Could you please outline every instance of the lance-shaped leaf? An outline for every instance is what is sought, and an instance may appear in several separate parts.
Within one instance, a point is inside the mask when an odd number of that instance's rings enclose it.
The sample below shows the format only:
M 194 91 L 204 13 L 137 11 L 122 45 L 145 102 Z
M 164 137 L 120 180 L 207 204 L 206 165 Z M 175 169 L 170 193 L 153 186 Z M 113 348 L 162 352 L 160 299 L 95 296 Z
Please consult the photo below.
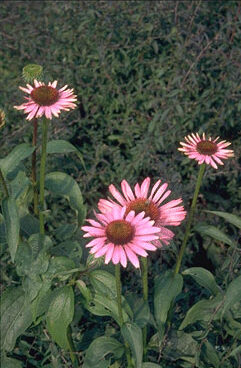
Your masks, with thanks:
M 53 299 L 50 304 L 47 315 L 47 328 L 53 340 L 62 348 L 66 350 L 71 350 L 70 343 L 67 334 L 67 330 L 69 325 L 73 319 L 74 311 L 74 295 L 72 287 L 68 286 L 65 286 L 59 289 L 58 289 Z
M 82 195 L 79 187 L 76 181 L 70 176 L 64 173 L 60 172 L 53 172 L 46 175 L 45 184 L 46 188 L 51 192 L 57 195 L 67 198 L 70 204 L 71 208 L 77 211 L 78 215 L 78 222 L 80 226 L 85 218 L 86 210 L 83 201 Z
M 21 368 L 23 367 L 21 361 L 16 359 L 11 358 L 4 356 L 3 356 L 1 360 L 1 364 L 3 368 Z
M 31 155 L 35 148 L 35 147 L 32 146 L 26 143 L 22 143 L 14 148 L 6 157 L 0 160 L 0 167 L 5 175 L 6 175 L 10 172 L 11 172 L 18 166 L 20 162 L 26 158 Z
M 90 271 L 89 278 L 90 276 L 90 281 L 96 291 L 102 294 L 106 295 L 111 299 L 116 298 L 116 284 L 115 277 L 110 273 L 106 271 L 102 270 L 95 270 L 91 272 Z
M 221 290 L 221 289 L 217 284 L 213 275 L 211 272 L 201 267 L 192 267 L 182 272 L 183 275 L 188 275 L 192 277 L 197 283 L 210 291 L 213 295 L 217 295 Z
M 2 203 L 2 207 L 3 215 L 5 222 L 6 233 L 6 237 L 10 253 L 12 262 L 14 262 L 16 252 L 19 241 L 19 237 L 20 223 L 18 209 L 16 203 L 16 201 L 12 198 L 5 198 Z
M 47 153 L 50 154 L 58 154 L 75 153 L 78 157 L 79 158 L 84 169 L 86 170 L 85 164 L 82 156 L 78 149 L 73 145 L 69 142 L 64 140 L 52 140 L 47 143 Z
M 181 293 L 183 284 L 183 279 L 180 274 L 174 275 L 172 271 L 167 271 L 164 275 L 160 275 L 155 281 L 154 298 L 154 313 L 157 324 L 159 328 L 163 330 L 163 328 L 167 318 L 168 312 L 171 306 L 177 295 Z
M 31 325 L 32 321 L 32 315 L 29 303 L 27 299 L 22 288 L 18 287 L 19 288 L 13 288 L 6 290 L 2 297 L 1 304 L 1 348 L 4 350 L 9 351 L 13 350 L 17 338 Z
M 224 233 L 220 230 L 214 226 L 210 225 L 202 225 L 204 224 L 195 226 L 195 230 L 199 232 L 200 234 L 205 236 L 206 235 L 211 237 L 214 239 L 229 245 L 231 246 L 233 245 L 233 241 Z
M 127 322 L 122 326 L 121 331 L 122 334 L 125 341 L 127 341 L 129 345 L 133 355 L 135 362 L 135 367 L 137 368 L 141 368 L 142 366 L 143 349 L 142 332 L 141 328 L 137 326 L 137 325 L 133 323 Z
M 206 210 L 205 212 L 213 214 L 223 218 L 230 223 L 235 226 L 241 229 L 241 218 L 236 215 L 231 214 L 226 212 L 218 211 L 208 211 Z
M 205 299 L 201 300 L 192 306 L 188 311 L 184 319 L 179 328 L 180 331 L 190 324 L 192 324 L 198 321 L 199 321 L 206 324 L 206 323 L 211 321 L 212 320 L 216 320 L 220 318 L 220 309 L 222 305 L 223 301 L 223 296 L 219 293 L 215 298 Z
M 241 276 L 239 276 L 230 283 L 225 294 L 224 298 L 224 302 L 222 312 L 222 316 L 236 303 L 241 301 Z
M 86 352 L 83 368 L 92 368 L 109 367 L 109 365 L 105 359 L 106 355 L 111 354 L 113 355 L 115 359 L 118 359 L 123 355 L 124 351 L 124 346 L 114 338 L 102 336 L 95 339 L 90 345 Z

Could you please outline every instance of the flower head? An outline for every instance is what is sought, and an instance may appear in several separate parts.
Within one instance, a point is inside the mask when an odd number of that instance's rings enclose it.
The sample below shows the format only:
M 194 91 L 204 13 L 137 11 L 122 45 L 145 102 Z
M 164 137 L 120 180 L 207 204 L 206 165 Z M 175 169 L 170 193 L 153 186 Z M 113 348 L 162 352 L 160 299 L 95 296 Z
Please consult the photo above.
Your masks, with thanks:
M 52 115 L 58 117 L 61 110 L 65 110 L 68 111 L 76 107 L 77 96 L 73 94 L 73 89 L 65 89 L 69 86 L 66 85 L 60 89 L 56 89 L 57 81 L 50 83 L 50 81 L 47 85 L 34 79 L 34 87 L 27 83 L 27 88 L 19 87 L 19 88 L 30 95 L 24 98 L 28 101 L 19 106 L 15 106 L 13 107 L 19 110 L 24 110 L 28 115 L 26 119 L 29 120 L 33 119 L 35 117 L 40 117 L 44 115 L 49 119 L 52 119 Z
M 183 147 L 177 149 L 182 152 L 190 158 L 196 160 L 200 164 L 205 163 L 210 165 L 216 169 L 218 168 L 217 163 L 223 166 L 223 162 L 219 159 L 226 159 L 234 156 L 233 150 L 226 149 L 231 143 L 225 141 L 217 142 L 219 137 L 213 139 L 210 137 L 207 139 L 204 132 L 201 139 L 198 133 L 196 133 L 196 136 L 193 132 L 192 134 L 185 137 L 186 143 L 180 142 Z
M 112 208 L 112 210 L 106 213 L 95 213 L 95 214 L 98 221 L 87 219 L 91 226 L 83 226 L 81 230 L 85 231 L 84 237 L 94 237 L 85 247 L 91 247 L 90 253 L 92 253 L 97 258 L 105 255 L 105 263 L 108 264 L 111 259 L 114 264 L 121 263 L 122 267 L 126 267 L 128 259 L 137 269 L 139 266 L 139 261 L 137 255 L 144 257 L 148 256 L 146 250 L 156 250 L 156 247 L 149 242 L 158 239 L 157 233 L 159 232 L 159 228 L 154 226 L 154 221 L 148 217 L 144 217 L 146 213 L 142 212 L 137 215 L 131 210 L 126 216 L 126 207 L 121 207 L 117 205 Z
M 170 195 L 171 191 L 167 189 L 168 185 L 167 183 L 161 184 L 161 180 L 158 180 L 153 187 L 150 194 L 148 195 L 150 184 L 150 178 L 148 177 L 143 181 L 141 185 L 136 184 L 133 192 L 126 180 L 122 180 L 121 186 L 123 195 L 117 190 L 113 184 L 109 185 L 109 190 L 115 200 L 119 203 L 119 207 L 126 206 L 126 215 L 132 211 L 138 214 L 144 211 L 145 215 L 155 222 L 155 226 L 159 228 L 158 241 L 154 242 L 155 246 L 159 247 L 163 244 L 168 245 L 170 241 L 175 235 L 172 231 L 166 228 L 166 226 L 176 226 L 180 225 L 186 215 L 186 212 L 181 204 L 182 200 L 181 198 L 162 204 L 166 198 Z M 115 201 L 108 197 L 108 200 L 102 199 L 99 201 L 98 206 L 99 210 L 105 213 L 111 211 L 114 206 L 118 205 Z

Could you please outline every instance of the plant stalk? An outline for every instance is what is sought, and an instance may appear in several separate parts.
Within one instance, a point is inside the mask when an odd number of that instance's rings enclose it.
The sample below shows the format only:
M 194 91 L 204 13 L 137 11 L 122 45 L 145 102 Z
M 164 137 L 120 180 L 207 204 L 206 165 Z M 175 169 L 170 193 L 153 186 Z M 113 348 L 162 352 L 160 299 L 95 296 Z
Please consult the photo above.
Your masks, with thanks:
M 200 167 L 199 172 L 193 197 L 188 219 L 186 227 L 185 234 L 183 240 L 178 257 L 174 273 L 175 276 L 179 272 L 181 265 L 182 260 L 185 250 L 190 233 L 191 225 L 192 223 L 195 210 L 198 196 L 201 184 L 205 169 L 205 165 L 204 163 L 200 165 Z
M 121 301 L 121 284 L 120 269 L 120 265 L 119 263 L 115 265 L 115 277 L 116 281 L 117 299 L 118 310 L 120 325 L 120 327 L 122 327 L 124 323 L 122 308 Z M 127 342 L 124 342 L 126 355 L 127 361 L 127 368 L 132 368 L 132 364 L 131 359 L 129 346 Z
M 148 304 L 148 265 L 147 258 L 145 257 L 141 257 L 141 268 L 142 282 L 143 298 L 144 302 L 147 302 Z M 143 336 L 143 348 L 144 358 L 145 360 L 147 350 L 146 346 L 147 332 L 147 326 L 144 326 L 142 330 Z
M 32 154 L 32 175 L 33 195 L 33 203 L 34 213 L 37 217 L 38 215 L 39 210 L 38 205 L 39 207 L 38 198 L 37 177 L 36 170 L 36 159 L 37 139 L 38 121 L 36 117 L 35 117 L 33 121 L 33 135 L 32 144 L 35 148 L 34 152 Z
M 6 197 L 9 197 L 9 194 L 6 182 L 3 175 L 1 168 L 0 170 L 0 180 L 3 187 L 4 192 Z
M 48 120 L 44 116 L 42 124 L 42 149 L 41 153 L 40 174 L 40 185 L 39 204 L 40 208 L 39 212 L 40 232 L 41 235 L 44 235 L 45 232 L 44 227 L 44 193 L 45 173 L 46 161 L 47 151 L 46 153 L 47 146 L 47 142 L 48 124 Z

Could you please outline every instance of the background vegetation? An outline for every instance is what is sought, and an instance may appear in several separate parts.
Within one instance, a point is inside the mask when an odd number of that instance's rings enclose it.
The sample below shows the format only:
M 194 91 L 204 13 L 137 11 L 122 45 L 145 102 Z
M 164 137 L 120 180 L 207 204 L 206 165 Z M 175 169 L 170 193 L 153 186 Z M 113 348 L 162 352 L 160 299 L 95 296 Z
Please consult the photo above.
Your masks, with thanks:
M 133 184 L 149 175 L 154 181 L 159 178 L 168 182 L 175 198 L 182 196 L 187 210 L 190 203 L 197 174 L 197 165 L 181 155 L 177 150 L 180 141 L 191 132 L 205 132 L 232 142 L 236 158 L 228 160 L 216 171 L 212 168 L 207 170 L 199 199 L 199 209 L 224 211 L 236 214 L 240 213 L 241 194 L 240 163 L 241 132 L 239 117 L 241 108 L 240 89 L 240 51 L 241 21 L 239 1 L 68 1 L 51 2 L 47 1 L 21 2 L 2 1 L 0 6 L 1 20 L 0 36 L 1 48 L 0 68 L 1 82 L 0 106 L 6 112 L 6 126 L 1 131 L 1 159 L 17 144 L 23 142 L 31 142 L 32 129 L 21 113 L 13 109 L 13 105 L 19 105 L 23 98 L 17 86 L 25 84 L 20 74 L 25 64 L 34 63 L 43 65 L 46 81 L 58 79 L 60 86 L 67 84 L 75 89 L 79 102 L 78 109 L 54 119 L 51 125 L 51 138 L 69 140 L 83 157 L 83 161 L 75 154 L 51 156 L 48 162 L 49 170 L 61 170 L 71 175 L 78 181 L 89 213 L 96 207 L 98 199 L 106 195 L 109 183 L 118 185 L 123 178 Z M 222 242 L 211 243 L 209 238 L 202 239 L 197 233 L 192 239 L 185 262 L 189 266 L 201 266 L 212 271 L 221 285 L 231 281 L 237 275 L 240 265 L 237 252 L 230 252 Z M 68 364 L 54 343 L 50 342 L 47 332 L 36 326 L 18 340 L 14 353 L 28 367 L 45 367 L 51 358 L 54 367 Z M 104 329 L 112 329 L 109 319 L 96 329 L 96 317 L 85 316 L 80 306 L 73 325 L 73 333 L 79 349 L 83 351 L 94 337 L 102 334 Z M 172 266 L 183 229 L 181 226 L 170 249 L 152 256 L 152 268 L 155 273 Z M 3 247 L 1 264 L 3 271 L 3 289 L 12 284 L 18 284 L 19 278 L 13 268 L 7 251 Z M 198 210 L 197 223 L 209 220 L 220 227 L 237 241 L 238 231 L 221 220 Z M 58 209 L 49 200 L 51 226 L 57 227 L 67 215 L 71 219 L 71 211 L 66 215 L 65 202 L 60 200 Z M 190 296 L 184 295 L 181 299 L 187 309 L 199 296 L 194 285 L 190 283 Z M 179 367 L 171 347 L 165 357 L 167 363 L 163 367 Z M 138 278 L 126 272 L 126 285 L 130 289 L 140 282 Z

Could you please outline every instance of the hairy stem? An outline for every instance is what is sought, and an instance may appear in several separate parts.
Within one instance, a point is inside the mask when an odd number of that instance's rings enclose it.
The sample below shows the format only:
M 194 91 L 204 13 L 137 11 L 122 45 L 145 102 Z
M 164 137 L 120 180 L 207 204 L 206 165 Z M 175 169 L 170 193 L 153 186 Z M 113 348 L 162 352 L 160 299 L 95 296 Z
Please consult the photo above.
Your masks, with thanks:
M 9 197 L 9 194 L 6 182 L 3 175 L 1 168 L 0 170 L 0 180 L 3 187 L 4 193 L 6 197 Z
M 116 281 L 117 299 L 118 310 L 120 325 L 120 327 L 122 327 L 124 322 L 122 309 L 121 300 L 121 285 L 120 268 L 120 264 L 116 264 L 115 267 L 115 277 Z M 132 368 L 131 356 L 130 355 L 130 350 L 127 342 L 124 342 L 126 355 L 127 361 L 127 368 Z
M 147 258 L 145 257 L 141 257 L 141 266 L 142 284 L 143 296 L 144 302 L 147 302 L 148 304 L 148 267 Z M 143 342 L 144 360 L 146 356 L 146 348 L 147 330 L 147 326 L 144 326 L 142 330 L 143 336 Z
M 34 213 L 37 217 L 39 210 L 38 205 L 39 207 L 38 198 L 37 177 L 36 172 L 36 156 L 37 136 L 38 122 L 37 118 L 34 118 L 33 123 L 33 135 L 32 144 L 35 148 L 34 152 L 32 154 L 32 176 L 33 194 L 34 195 L 33 202 Z
M 201 184 L 205 169 L 205 164 L 201 164 L 197 180 L 195 189 L 191 206 L 187 223 L 185 233 L 183 240 L 178 257 L 174 273 L 175 276 L 179 271 L 181 266 L 182 259 L 186 248 L 187 243 L 190 233 L 191 226 L 193 219 L 194 214 L 197 200 Z
M 44 227 L 44 190 L 45 176 L 46 158 L 47 154 L 46 150 L 47 146 L 47 141 L 48 125 L 48 121 L 44 116 L 42 124 L 42 149 L 41 153 L 40 174 L 40 188 L 39 203 L 40 207 L 39 214 L 40 230 L 40 234 L 44 235 L 45 232 Z

